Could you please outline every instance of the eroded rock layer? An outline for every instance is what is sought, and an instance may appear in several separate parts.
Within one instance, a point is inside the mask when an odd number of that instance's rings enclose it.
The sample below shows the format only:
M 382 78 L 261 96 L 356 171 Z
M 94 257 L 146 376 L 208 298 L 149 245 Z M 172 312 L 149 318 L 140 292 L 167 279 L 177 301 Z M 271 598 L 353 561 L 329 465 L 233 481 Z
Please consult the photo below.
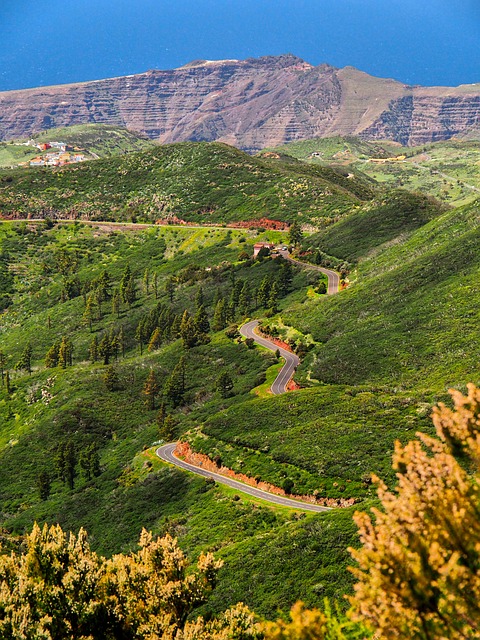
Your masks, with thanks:
M 197 61 L 178 69 L 165 71 L 149 71 L 143 74 L 75 84 L 0 93 L 0 139 L 6 140 L 25 137 L 48 128 L 88 123 L 102 123 L 126 127 L 164 142 L 191 140 L 219 140 L 252 151 L 298 139 L 336 135 L 357 135 L 369 139 L 388 139 L 409 145 L 415 145 L 449 138 L 480 125 L 480 85 L 466 85 L 454 88 L 442 87 L 413 87 L 391 80 L 376 78 L 351 67 L 337 69 L 328 65 L 313 66 L 292 55 L 242 60 Z

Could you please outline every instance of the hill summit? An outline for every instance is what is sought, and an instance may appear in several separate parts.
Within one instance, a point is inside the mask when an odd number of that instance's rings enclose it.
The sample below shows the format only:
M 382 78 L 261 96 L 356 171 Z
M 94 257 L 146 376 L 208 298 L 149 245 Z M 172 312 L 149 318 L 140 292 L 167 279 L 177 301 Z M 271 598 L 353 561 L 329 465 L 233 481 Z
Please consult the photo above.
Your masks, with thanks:
M 314 66 L 291 54 L 240 60 L 197 60 L 175 70 L 152 70 L 141 74 L 82 83 L 0 93 L 0 139 L 21 138 L 49 128 L 91 123 L 100 123 L 125 127 L 163 142 L 194 141 L 222 141 L 251 152 L 300 139 L 338 135 L 356 135 L 366 139 L 388 139 L 407 145 L 419 145 L 452 137 L 477 127 L 480 120 L 480 85 L 463 85 L 457 88 L 409 86 L 391 79 L 376 78 L 352 67 L 339 69 L 326 64 Z

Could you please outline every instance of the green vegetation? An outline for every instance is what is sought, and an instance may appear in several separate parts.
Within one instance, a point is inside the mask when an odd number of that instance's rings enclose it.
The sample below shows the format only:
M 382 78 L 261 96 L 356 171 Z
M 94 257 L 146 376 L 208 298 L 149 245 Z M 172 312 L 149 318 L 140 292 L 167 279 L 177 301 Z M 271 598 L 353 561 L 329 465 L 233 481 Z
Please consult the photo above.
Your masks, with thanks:
M 457 205 L 465 204 L 477 198 L 480 192 L 480 144 L 477 137 L 472 140 L 454 140 L 430 144 L 422 147 L 406 148 L 391 142 L 370 142 L 351 137 L 335 137 L 294 142 L 273 151 L 279 153 L 283 159 L 287 155 L 317 166 L 333 165 L 340 167 L 345 171 L 351 170 L 360 172 L 389 189 L 403 188 L 428 194 L 445 202 Z M 376 163 L 372 159 L 389 159 L 401 156 L 405 159 Z
M 14 276 L 12 303 L 2 318 L 1 342 L 11 379 L 9 390 L 4 383 L 0 392 L 0 473 L 2 526 L 18 534 L 31 527 L 33 521 L 57 523 L 72 531 L 83 525 L 91 532 L 93 547 L 104 554 L 130 550 L 143 526 L 179 537 L 183 548 L 195 557 L 209 547 L 238 558 L 248 541 L 268 534 L 272 549 L 296 536 L 304 536 L 319 518 L 240 499 L 229 491 L 162 464 L 148 448 L 160 437 L 166 421 L 175 437 L 230 406 L 250 401 L 252 388 L 261 383 L 275 356 L 242 345 L 222 331 L 208 335 L 210 341 L 183 348 L 181 339 L 163 339 L 157 349 L 141 351 L 136 335 L 138 325 L 160 305 L 179 315 L 187 308 L 192 316 L 201 299 L 211 321 L 217 299 L 227 299 L 229 308 L 236 295 L 240 304 L 244 280 L 248 277 L 252 294 L 267 279 L 284 273 L 281 263 L 270 259 L 236 262 L 240 247 L 252 255 L 254 240 L 283 236 L 273 231 L 265 234 L 231 230 L 158 228 L 136 231 L 114 232 L 81 224 L 53 226 L 4 223 L 0 228 L 1 245 Z M 353 526 L 345 533 L 342 520 L 328 525 L 337 556 L 326 549 L 321 562 L 313 562 L 314 539 L 307 570 L 315 586 L 333 563 L 347 563 L 345 535 L 350 545 L 355 543 Z M 184 353 L 185 387 L 178 407 L 172 402 L 161 408 L 162 392 Z M 278 606 L 289 606 L 295 599 L 289 586 L 281 589 L 261 606 L 261 586 L 244 599 L 270 616 Z M 210 605 L 218 612 L 226 602 L 236 603 L 234 568 L 225 567 L 220 574 L 221 597 Z M 137 294 L 132 304 L 121 301 L 118 315 L 110 303 L 116 288 L 129 287 L 126 275 L 129 264 Z M 271 581 L 287 584 L 288 567 L 278 554 L 274 560 L 259 553 L 258 562 L 271 566 Z M 300 271 L 286 282 L 292 292 L 278 297 L 280 307 L 308 285 L 308 276 Z M 155 372 L 159 390 L 153 410 L 144 391 L 151 370 Z M 73 345 L 72 366 L 61 367 L 60 347 L 66 335 Z M 106 366 L 101 345 L 122 335 L 123 339 Z M 14 367 L 30 342 L 32 373 Z M 351 581 L 345 574 L 340 580 L 324 588 L 337 598 Z M 97 299 L 91 328 L 83 319 L 86 307 L 84 297 Z M 313 606 L 320 594 L 304 584 L 301 596 Z M 151 283 L 147 295 L 145 273 L 148 267 L 150 284 L 157 275 L 157 299 Z M 302 566 L 300 549 L 292 548 L 291 562 Z M 45 366 L 45 357 L 54 344 L 56 357 Z M 98 292 L 106 288 L 109 299 L 98 304 Z M 173 303 L 164 285 L 173 279 Z M 218 390 L 220 373 L 227 373 L 229 380 Z
M 156 143 L 139 133 L 115 126 L 100 124 L 89 124 L 87 125 L 76 125 L 67 127 L 51 129 L 33 136 L 34 140 L 38 142 L 61 141 L 73 146 L 87 150 L 90 154 L 94 154 L 101 158 L 147 150 L 155 147 Z
M 292 222 L 316 223 L 328 218 L 343 215 L 372 197 L 373 193 L 370 185 L 362 179 L 351 179 L 344 173 L 321 167 L 311 167 L 303 163 L 281 163 L 255 158 L 226 145 L 215 143 L 183 143 L 156 147 L 150 151 L 86 163 L 54 170 L 49 168 L 9 171 L 0 175 L 0 208 L 4 217 L 24 217 L 83 218 L 100 220 L 147 221 L 183 219 L 205 224 L 247 221 L 259 221 L 263 218 Z
M 159 534 L 172 533 L 192 558 L 211 548 L 227 561 L 219 576 L 219 588 L 201 611 L 208 616 L 242 600 L 269 618 L 301 598 L 308 606 L 321 606 L 324 595 L 337 600 L 351 588 L 346 547 L 358 545 L 350 505 L 375 500 L 371 479 L 372 471 L 395 483 L 389 460 L 395 441 L 406 442 L 418 430 L 431 431 L 428 417 L 435 402 L 447 399 L 447 389 L 478 381 L 478 335 L 480 219 L 476 203 L 449 210 L 427 197 L 402 191 L 386 194 L 354 172 L 310 166 L 293 159 L 251 158 L 225 145 L 185 143 L 61 169 L 1 173 L 0 204 L 5 215 L 45 215 L 43 223 L 7 222 L 0 224 L 0 527 L 15 535 L 30 529 L 34 521 L 62 524 L 65 529 L 88 528 L 94 549 L 109 555 L 132 550 L 143 525 Z M 344 507 L 325 514 L 308 514 L 268 506 L 161 463 L 154 454 L 156 443 L 177 438 L 187 439 L 194 449 L 243 474 Z M 260 240 L 284 244 L 285 232 L 250 230 L 262 217 L 316 225 L 320 230 L 308 236 L 300 225 L 292 225 L 300 258 L 344 267 L 350 286 L 333 297 L 320 294 L 323 276 L 267 256 L 252 261 L 253 245 Z M 272 353 L 241 341 L 237 326 L 252 316 L 261 318 L 266 332 L 286 340 L 303 359 L 294 379 L 304 388 L 277 398 L 266 388 L 280 365 Z M 177 216 L 192 221 L 225 224 L 243 219 L 246 229 L 101 224 L 57 223 L 57 216 L 146 221 Z
M 340 256 L 342 260 L 350 262 L 357 262 L 359 258 L 367 256 L 370 251 L 392 242 L 403 242 L 412 231 L 421 227 L 431 220 L 439 216 L 445 209 L 436 201 L 420 195 L 398 190 L 391 192 L 379 200 L 338 221 L 306 239 L 303 244 L 305 250 L 314 252 L 311 260 L 315 262 L 315 250 L 319 249 L 332 256 Z
M 75 148 L 84 151 L 89 159 L 109 157 L 137 151 L 143 151 L 154 147 L 155 143 L 140 134 L 118 127 L 107 125 L 91 124 L 52 129 L 35 135 L 31 139 L 38 143 L 44 143 L 54 141 L 63 142 Z M 44 152 L 33 147 L 24 145 L 28 140 L 14 140 L 0 143 L 0 168 L 13 168 L 20 164 L 28 162 Z

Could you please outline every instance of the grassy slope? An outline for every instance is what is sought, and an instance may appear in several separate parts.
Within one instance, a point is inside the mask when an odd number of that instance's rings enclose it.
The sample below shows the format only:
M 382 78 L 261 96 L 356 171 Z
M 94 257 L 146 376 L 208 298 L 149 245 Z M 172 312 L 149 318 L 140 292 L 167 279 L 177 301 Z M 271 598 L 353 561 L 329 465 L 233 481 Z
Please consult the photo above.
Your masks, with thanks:
M 326 253 L 346 260 L 350 262 L 354 262 L 385 243 L 404 241 L 409 234 L 440 215 L 445 209 L 437 201 L 425 197 L 419 194 L 413 194 L 402 190 L 387 193 L 383 198 L 326 227 L 318 233 L 307 238 L 304 243 L 305 249 L 320 249 Z
M 184 143 L 159 147 L 147 152 L 81 164 L 56 170 L 47 169 L 11 171 L 0 176 L 0 210 L 4 216 L 29 217 L 57 216 L 129 221 L 134 215 L 138 220 L 152 221 L 174 215 L 188 220 L 206 223 L 258 219 L 266 217 L 287 221 L 314 222 L 344 214 L 373 196 L 371 186 L 365 181 L 345 176 L 330 169 L 310 167 L 302 163 L 282 163 L 253 158 L 231 147 L 215 143 Z
M 281 316 L 282 320 L 314 338 L 317 344 L 300 366 L 297 378 L 313 388 L 282 397 L 251 400 L 248 406 L 235 407 L 206 421 L 201 430 L 207 438 L 192 433 L 194 447 L 211 455 L 220 455 L 224 462 L 240 471 L 280 484 L 285 477 L 291 477 L 298 492 L 317 490 L 329 497 L 367 497 L 372 489 L 365 481 L 371 470 L 392 482 L 394 477 L 389 467 L 389 458 L 395 439 L 409 440 L 417 430 L 430 430 L 428 416 L 434 403 L 447 400 L 448 387 L 463 388 L 467 381 L 479 382 L 478 363 L 480 352 L 477 339 L 478 323 L 480 260 L 478 253 L 480 238 L 480 217 L 476 205 L 457 210 L 446 212 L 390 246 L 380 245 L 375 252 L 369 247 L 369 257 L 359 262 L 357 279 L 351 287 L 334 297 L 312 300 L 307 296 L 295 300 Z M 269 324 L 280 323 L 274 317 Z M 357 246 L 354 235 L 351 246 Z
M 34 346 L 34 374 L 13 373 L 11 397 L 0 389 L 0 525 L 19 533 L 36 521 L 59 522 L 67 529 L 88 528 L 94 547 L 105 554 L 132 548 L 143 525 L 159 533 L 167 531 L 179 537 L 184 548 L 193 556 L 206 549 L 214 549 L 228 560 L 211 608 L 218 610 L 235 603 L 248 574 L 235 575 L 251 545 L 263 544 L 264 553 L 247 557 L 251 570 L 263 574 L 267 563 L 270 573 L 264 578 L 274 590 L 266 599 L 263 582 L 240 598 L 267 615 L 273 615 L 277 607 L 288 607 L 301 595 L 309 605 L 320 605 L 324 592 L 318 585 L 336 568 L 350 562 L 346 546 L 357 543 L 353 524 L 328 516 L 328 544 L 322 545 L 308 533 L 323 527 L 324 516 L 307 516 L 238 498 L 235 494 L 160 463 L 147 448 L 158 438 L 154 412 L 147 411 L 141 392 L 149 367 L 154 366 L 162 382 L 183 351 L 177 341 L 154 353 L 139 354 L 131 335 L 139 317 L 156 302 L 143 294 L 130 311 L 123 310 L 120 320 L 113 319 L 106 306 L 104 319 L 94 324 L 95 333 L 121 323 L 128 336 L 126 358 L 117 362 L 120 384 L 118 391 L 108 392 L 103 382 L 103 365 L 84 362 L 92 335 L 81 323 L 82 298 L 58 303 L 62 276 L 45 268 L 61 248 L 79 256 L 77 272 L 82 281 L 108 267 L 113 280 L 117 282 L 128 262 L 139 277 L 146 265 L 159 274 L 162 302 L 166 302 L 163 283 L 172 274 L 178 274 L 187 263 L 208 266 L 234 260 L 241 249 L 251 252 L 256 233 L 221 230 L 157 229 L 127 233 L 108 233 L 80 225 L 33 232 L 20 225 L 0 225 L 0 246 L 16 276 L 12 305 L 2 318 L 1 347 L 10 356 L 9 367 L 15 362 L 28 339 Z M 250 402 L 250 389 L 263 380 L 261 373 L 272 365 L 272 354 L 247 349 L 218 333 L 210 343 L 187 352 L 187 404 L 175 413 L 178 433 L 237 403 Z M 102 474 L 89 481 L 79 472 L 72 492 L 59 479 L 54 479 L 50 499 L 40 502 L 35 480 L 42 469 L 53 473 L 56 445 L 71 439 L 79 452 L 94 441 L 99 448 Z M 64 333 L 74 337 L 76 363 L 72 369 L 43 370 L 42 358 L 50 344 Z M 276 268 L 274 261 L 237 266 L 236 278 L 248 277 L 257 286 L 265 274 Z M 224 400 L 213 390 L 220 369 L 228 370 L 235 382 L 234 397 Z M 225 288 L 230 276 L 221 270 L 201 281 L 209 304 L 217 287 Z M 184 284 L 176 290 L 175 308 L 192 307 L 199 279 L 194 284 Z M 344 572 L 340 579 L 324 585 L 325 593 L 339 598 L 352 581 Z M 304 578 L 293 589 L 288 577 L 294 565 Z M 40 389 L 47 388 L 54 398 L 46 405 L 39 398 Z M 305 289 L 309 278 L 300 272 L 294 285 Z M 275 232 L 269 232 L 263 238 L 274 238 Z
M 445 387 L 478 380 L 477 312 L 479 264 L 478 253 L 479 215 L 475 205 L 439 215 L 432 208 L 420 213 L 406 235 L 398 234 L 393 206 L 384 211 L 393 233 L 376 232 L 366 244 L 358 243 L 358 229 L 364 229 L 364 218 L 351 217 L 337 250 L 359 259 L 357 280 L 351 288 L 332 298 L 308 296 L 308 274 L 296 275 L 296 290 L 280 305 L 282 322 L 313 336 L 318 343 L 299 369 L 299 376 L 307 385 L 319 380 L 324 384 L 280 398 L 255 398 L 248 392 L 273 361 L 258 350 L 247 351 L 218 334 L 210 345 L 194 349 L 188 410 L 177 413 L 179 433 L 189 428 L 198 448 L 221 456 L 230 466 L 277 483 L 290 476 L 299 492 L 317 489 L 322 495 L 371 497 L 368 475 L 373 470 L 390 479 L 387 459 L 395 438 L 409 439 L 418 428 L 429 429 L 427 417 L 433 402 L 445 398 Z M 138 396 L 150 363 L 155 362 L 160 371 L 168 370 L 179 356 L 176 344 L 141 359 L 130 342 L 128 358 L 120 363 L 123 390 L 111 394 L 101 386 L 101 366 L 81 364 L 56 376 L 54 401 L 49 406 L 25 403 L 28 388 L 48 375 L 42 370 L 15 380 L 15 398 L 0 400 L 3 446 L 0 456 L 1 509 L 8 524 L 17 530 L 29 525 L 33 518 L 58 520 L 73 528 L 85 523 L 93 532 L 98 548 L 109 551 L 132 544 L 142 524 L 175 533 L 192 554 L 212 544 L 229 560 L 212 607 L 220 608 L 241 598 L 270 615 L 277 606 L 285 607 L 300 596 L 310 604 L 319 604 L 324 594 L 337 596 L 351 583 L 343 568 L 348 561 L 345 546 L 356 542 L 348 511 L 298 520 L 266 508 L 259 510 L 220 490 L 209 491 L 203 482 L 159 466 L 149 470 L 139 452 L 155 438 L 155 427 Z M 84 359 L 90 335 L 80 324 L 81 300 L 58 304 L 61 277 L 43 272 L 43 264 L 59 243 L 81 252 L 80 276 L 97 275 L 106 264 L 118 281 L 128 259 L 140 275 L 144 267 L 152 264 L 164 280 L 193 261 L 204 266 L 235 260 L 240 250 L 255 240 L 248 233 L 207 230 L 154 229 L 138 235 L 96 235 L 95 231 L 81 227 L 76 237 L 72 228 L 46 233 L 33 242 L 6 231 L 2 245 L 16 274 L 14 304 L 4 319 L 1 340 L 10 354 L 18 354 L 30 333 L 38 343 L 37 356 L 68 328 L 75 332 L 76 358 Z M 39 503 L 34 482 L 40 465 L 49 465 L 51 445 L 70 430 L 81 443 L 95 433 L 105 438 L 101 449 L 104 472 L 90 484 L 81 478 L 72 495 L 56 480 L 51 501 Z M 220 365 L 228 367 L 236 382 L 236 396 L 224 401 L 210 391 Z M 269 261 L 250 267 L 240 265 L 237 276 L 257 283 L 274 265 Z M 179 309 L 192 304 L 198 284 L 181 286 L 175 303 Z M 128 329 L 144 308 L 154 303 L 143 299 L 122 321 Z M 216 286 L 225 287 L 225 274 L 204 283 L 210 303 Z M 95 396 L 96 411 L 90 417 L 83 398 Z M 112 511 L 112 526 L 103 520 L 106 504 Z M 200 423 L 209 439 L 197 438 L 195 429 Z M 114 324 L 109 314 L 95 330 Z M 33 462 L 29 444 L 41 452 Z M 46 331 L 49 314 L 53 329 Z
M 41 142 L 61 141 L 78 148 L 83 149 L 102 158 L 137 151 L 147 150 L 155 146 L 155 143 L 129 130 L 107 125 L 77 125 L 70 127 L 52 129 L 33 136 L 34 141 Z M 39 155 L 39 150 L 22 144 L 18 141 L 14 141 L 0 143 L 0 168 L 9 168 L 30 160 Z
M 122 128 L 109 125 L 90 124 L 88 125 L 78 125 L 67 127 L 51 129 L 33 136 L 33 139 L 39 142 L 62 141 L 68 144 L 83 148 L 90 152 L 95 154 L 102 158 L 131 152 L 149 150 L 157 145 L 141 134 Z
M 480 225 L 477 205 L 471 205 L 459 210 L 448 212 L 415 232 L 405 241 L 372 253 L 358 268 L 358 283 L 324 305 L 305 304 L 292 311 L 289 321 L 302 330 L 311 332 L 320 344 L 310 362 L 314 377 L 329 383 L 362 383 L 369 382 L 393 384 L 400 386 L 440 389 L 478 379 L 478 343 L 477 338 L 479 293 L 477 284 L 480 271 L 479 255 Z
M 389 188 L 401 188 L 425 193 L 457 206 L 470 202 L 477 197 L 480 186 L 480 143 L 476 141 L 466 141 L 454 140 L 436 143 L 416 148 L 405 148 L 386 142 L 369 142 L 353 138 L 333 137 L 335 138 L 316 139 L 291 143 L 278 149 L 279 153 L 288 154 L 298 159 L 320 166 L 334 163 L 346 167 L 353 167 Z M 394 157 L 399 155 L 407 155 L 406 162 L 390 162 L 386 164 L 376 164 L 368 162 L 368 158 L 383 158 Z M 470 186 L 476 187 L 477 191 L 471 189 Z

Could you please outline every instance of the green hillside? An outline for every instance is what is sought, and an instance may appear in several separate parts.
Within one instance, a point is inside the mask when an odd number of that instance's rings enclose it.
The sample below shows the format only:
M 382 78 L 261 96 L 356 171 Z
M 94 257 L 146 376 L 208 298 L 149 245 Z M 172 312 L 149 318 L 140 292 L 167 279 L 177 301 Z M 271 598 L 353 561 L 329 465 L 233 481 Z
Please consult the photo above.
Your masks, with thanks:
M 48 218 L 42 222 L 13 221 L 0 223 L 0 360 L 3 375 L 0 390 L 0 528 L 11 534 L 22 534 L 35 522 L 58 522 L 66 529 L 87 528 L 96 550 L 108 554 L 132 549 L 142 528 L 174 535 L 192 558 L 209 548 L 226 560 L 215 595 L 203 611 L 207 616 L 241 600 L 269 618 L 301 599 L 309 606 L 322 606 L 325 595 L 345 607 L 343 596 L 352 587 L 347 547 L 358 545 L 352 512 L 373 502 L 372 471 L 394 484 L 390 460 L 395 441 L 407 442 L 419 430 L 431 432 L 431 406 L 448 399 L 447 388 L 480 381 L 478 336 L 480 215 L 477 202 L 452 210 L 425 196 L 404 191 L 384 192 L 359 174 L 275 157 L 252 158 L 226 145 L 184 143 L 62 169 L 2 173 L 0 203 L 2 214 Z M 154 454 L 156 443 L 180 438 L 189 441 L 193 449 L 234 470 L 298 493 L 335 500 L 338 507 L 323 515 L 270 506 L 161 463 Z M 317 293 L 320 273 L 291 266 L 279 258 L 250 259 L 257 241 L 286 242 L 283 231 L 253 231 L 251 222 L 263 218 L 313 223 L 321 230 L 303 239 L 302 259 L 320 262 L 325 254 L 350 264 L 349 286 L 333 297 Z M 257 316 L 270 333 L 290 342 L 303 359 L 294 377 L 302 389 L 274 398 L 265 387 L 280 368 L 275 355 L 240 339 L 235 326 Z M 147 221 L 171 216 L 198 222 L 247 221 L 244 229 L 51 222 L 53 217 L 76 217 Z
M 160 397 L 153 412 L 146 405 L 143 389 L 151 367 L 156 371 L 160 391 L 183 355 L 186 359 L 186 386 L 179 406 L 167 402 L 167 412 L 174 418 L 174 437 L 232 406 L 251 402 L 251 390 L 265 381 L 265 373 L 277 360 L 271 355 L 238 343 L 221 331 L 209 331 L 210 338 L 186 350 L 176 336 L 163 337 L 162 344 L 150 351 L 137 340 L 138 325 L 160 305 L 180 317 L 186 308 L 194 315 L 201 287 L 210 323 L 214 319 L 215 299 L 232 299 L 232 286 L 241 300 L 245 282 L 250 293 L 267 277 L 276 278 L 282 270 L 281 262 L 239 260 L 240 253 L 251 255 L 255 240 L 282 238 L 276 231 L 260 235 L 249 231 L 164 228 L 118 231 L 78 223 L 50 228 L 45 224 L 5 223 L 0 227 L 1 260 L 13 277 L 6 295 L 10 303 L 2 318 L 0 342 L 10 377 L 9 392 L 4 381 L 0 393 L 0 527 L 19 534 L 36 521 L 58 522 L 68 529 L 87 528 L 97 549 L 107 554 L 133 547 L 143 526 L 160 533 L 171 532 L 192 556 L 212 547 L 230 560 L 221 574 L 221 585 L 211 606 L 217 611 L 235 603 L 248 575 L 237 580 L 236 567 L 242 563 L 245 547 L 264 538 L 263 551 L 249 565 L 260 574 L 268 564 L 269 573 L 243 598 L 263 614 L 274 615 L 277 607 L 288 608 L 298 596 L 313 605 L 326 595 L 339 599 L 352 582 L 345 569 L 349 561 L 347 546 L 356 543 L 355 526 L 345 513 L 337 517 L 309 515 L 260 504 L 164 465 L 153 454 L 152 444 L 162 438 L 157 420 Z M 112 299 L 105 300 L 90 329 L 85 320 L 84 286 L 94 292 L 95 283 L 107 268 L 113 291 L 123 278 L 128 264 L 134 275 L 138 295 L 131 306 L 122 303 L 118 314 L 112 312 Z M 106 386 L 103 356 L 93 364 L 88 353 L 93 339 L 120 333 L 124 334 L 116 356 L 111 356 L 117 379 L 113 391 Z M 45 354 L 66 335 L 73 343 L 73 366 L 45 368 Z M 280 295 L 279 305 L 287 305 L 309 287 L 310 277 L 301 271 L 295 273 L 287 295 Z M 62 477 L 64 447 L 74 448 L 73 488 Z M 233 392 L 222 398 L 216 383 L 222 370 L 233 379 Z M 15 367 L 29 342 L 32 346 L 31 374 Z M 326 522 L 328 546 L 322 551 L 310 533 Z M 309 578 L 293 589 L 289 575 L 294 565 Z M 43 472 L 50 478 L 49 495 L 41 499 L 38 482 Z M 343 566 L 343 573 L 320 591 L 313 588 L 337 572 Z M 174 278 L 175 289 L 172 303 L 165 286 Z M 145 291 L 144 276 L 147 266 L 150 274 L 149 294 Z M 303 539 L 302 550 L 294 551 L 297 539 Z M 288 548 L 288 563 L 279 548 Z M 157 299 L 153 287 L 154 273 L 157 277 Z M 238 309 L 232 318 L 242 319 Z M 274 560 L 268 550 L 277 549 Z
M 85 149 L 91 154 L 95 154 L 101 158 L 146 150 L 156 147 L 155 143 L 142 134 L 116 126 L 99 124 L 89 124 L 50 129 L 32 137 L 36 142 L 62 141 L 73 146 Z
M 480 144 L 473 134 L 471 140 L 453 140 L 431 144 L 414 148 L 405 148 L 390 142 L 370 142 L 351 137 L 336 137 L 294 142 L 272 151 L 288 155 L 316 166 L 335 165 L 360 171 L 389 189 L 405 188 L 410 191 L 419 191 L 452 204 L 459 205 L 467 203 L 477 198 L 480 192 Z M 372 159 L 388 160 L 399 156 L 406 158 L 402 160 L 392 160 L 381 163 L 372 162 Z
M 106 125 L 91 124 L 51 129 L 31 137 L 37 143 L 42 143 L 54 141 L 61 141 L 75 148 L 85 151 L 89 159 L 108 157 L 138 151 L 146 150 L 154 147 L 155 143 L 141 135 L 123 128 Z M 18 164 L 26 163 L 38 156 L 42 152 L 33 146 L 25 146 L 26 140 L 14 140 L 0 143 L 0 168 L 15 168 Z
M 312 167 L 299 162 L 282 162 L 253 158 L 242 152 L 226 145 L 215 143 L 183 143 L 158 147 L 146 152 L 80 164 L 55 170 L 47 168 L 11 171 L 0 175 L 0 211 L 4 217 L 55 217 L 118 220 L 154 221 L 158 219 L 182 219 L 206 224 L 259 220 L 266 217 L 287 222 L 318 223 L 327 218 L 343 215 L 373 197 L 372 185 L 366 180 L 354 177 L 345 172 L 319 167 Z
M 316 350 L 312 377 L 328 382 L 351 384 L 375 381 L 390 384 L 392 380 L 401 387 L 423 386 L 440 389 L 478 379 L 478 345 L 475 337 L 478 323 L 478 296 L 480 221 L 477 203 L 444 214 L 417 230 L 404 241 L 371 251 L 369 257 L 359 262 L 357 280 L 351 288 L 325 305 L 306 304 L 290 313 L 289 321 L 301 330 L 310 332 L 321 345 Z
M 376 200 L 353 213 L 326 227 L 319 232 L 308 237 L 304 242 L 304 249 L 313 253 L 312 259 L 318 249 L 329 255 L 336 256 L 349 262 L 355 262 L 359 259 L 367 256 L 370 251 L 392 242 L 403 242 L 414 231 L 440 215 L 446 208 L 437 201 L 415 193 L 411 193 L 403 190 L 387 192 L 381 199 Z

